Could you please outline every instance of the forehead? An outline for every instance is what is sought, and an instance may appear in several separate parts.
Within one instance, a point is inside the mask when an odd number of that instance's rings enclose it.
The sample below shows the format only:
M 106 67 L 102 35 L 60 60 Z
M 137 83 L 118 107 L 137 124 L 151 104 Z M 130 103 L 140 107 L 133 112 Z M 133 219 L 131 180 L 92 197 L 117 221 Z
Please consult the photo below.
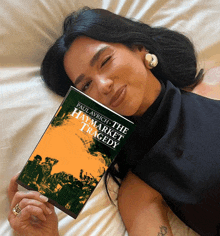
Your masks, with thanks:
M 83 36 L 75 39 L 66 53 L 64 57 L 64 63 L 68 63 L 69 60 L 76 59 L 81 62 L 82 62 L 81 59 L 85 60 L 84 56 L 92 55 L 98 51 L 100 49 L 106 46 L 111 44 L 104 42 L 103 42 L 96 40 Z
M 104 45 L 108 45 L 108 43 L 100 41 L 84 36 L 79 36 L 81 37 L 76 38 L 72 44 L 69 50 L 68 51 L 76 50 L 77 49 L 85 49 L 89 51 L 91 51 L 98 47 L 102 47 Z
M 68 76 L 73 77 L 75 76 L 74 70 L 75 72 L 79 69 L 84 68 L 88 65 L 88 62 L 95 53 L 100 49 L 111 44 L 108 43 L 99 41 L 85 36 L 81 36 L 81 37 L 76 38 L 66 53 L 64 57 L 64 67 Z

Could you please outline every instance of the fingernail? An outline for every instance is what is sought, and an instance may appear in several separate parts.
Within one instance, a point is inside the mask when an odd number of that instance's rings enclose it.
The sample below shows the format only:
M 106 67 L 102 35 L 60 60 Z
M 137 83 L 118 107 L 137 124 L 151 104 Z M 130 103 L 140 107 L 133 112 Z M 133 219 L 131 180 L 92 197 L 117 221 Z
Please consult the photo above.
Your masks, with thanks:
M 48 213 L 48 214 L 52 214 L 52 211 L 48 208 L 46 208 L 46 209 Z
M 40 198 L 45 202 L 49 201 L 48 200 L 48 198 L 46 196 L 40 195 Z

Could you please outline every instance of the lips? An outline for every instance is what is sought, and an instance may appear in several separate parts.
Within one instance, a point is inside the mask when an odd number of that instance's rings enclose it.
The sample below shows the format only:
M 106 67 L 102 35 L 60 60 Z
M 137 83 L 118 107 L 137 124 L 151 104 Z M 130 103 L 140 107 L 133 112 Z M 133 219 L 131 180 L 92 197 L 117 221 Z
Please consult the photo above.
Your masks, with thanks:
M 125 85 L 119 88 L 111 99 L 110 102 L 110 106 L 115 107 L 119 106 L 123 101 L 125 98 L 127 87 L 127 85 Z

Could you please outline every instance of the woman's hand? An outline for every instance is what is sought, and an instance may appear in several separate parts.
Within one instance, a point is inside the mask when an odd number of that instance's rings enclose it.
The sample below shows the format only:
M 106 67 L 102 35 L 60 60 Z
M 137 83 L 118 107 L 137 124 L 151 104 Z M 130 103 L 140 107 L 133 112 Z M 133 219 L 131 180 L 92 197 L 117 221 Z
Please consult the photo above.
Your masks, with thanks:
M 8 217 L 11 227 L 18 233 L 22 236 L 59 236 L 58 229 L 58 221 L 56 213 L 55 213 L 53 205 L 52 205 L 46 201 L 49 200 L 38 192 L 34 191 L 30 191 L 26 192 L 18 191 L 18 185 L 16 181 L 18 174 L 12 178 L 8 190 L 8 195 L 11 206 L 10 207 L 10 211 Z M 18 208 L 17 212 L 21 210 L 17 215 L 13 210 L 16 206 Z

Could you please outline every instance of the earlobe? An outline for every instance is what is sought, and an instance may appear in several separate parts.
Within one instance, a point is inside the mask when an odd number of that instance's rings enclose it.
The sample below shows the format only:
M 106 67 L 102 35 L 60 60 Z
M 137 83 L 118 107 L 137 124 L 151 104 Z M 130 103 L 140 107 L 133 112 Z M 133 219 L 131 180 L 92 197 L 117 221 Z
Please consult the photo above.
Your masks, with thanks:
M 145 56 L 145 64 L 148 69 L 151 69 L 157 66 L 158 62 L 158 61 L 157 57 L 153 54 L 147 53 Z
M 158 59 L 156 55 L 149 53 L 149 51 L 142 45 L 133 45 L 131 49 L 136 53 L 139 54 L 147 69 L 152 69 L 157 66 L 158 62 Z

